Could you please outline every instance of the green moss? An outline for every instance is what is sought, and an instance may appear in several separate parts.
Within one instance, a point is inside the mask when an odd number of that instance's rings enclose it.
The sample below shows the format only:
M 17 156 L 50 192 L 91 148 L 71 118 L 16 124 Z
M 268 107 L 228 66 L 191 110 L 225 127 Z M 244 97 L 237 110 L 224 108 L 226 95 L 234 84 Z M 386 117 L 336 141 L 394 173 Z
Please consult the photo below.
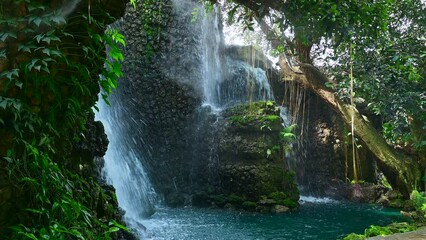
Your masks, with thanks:
M 278 191 L 270 193 L 268 197 L 271 199 L 275 200 L 276 202 L 283 201 L 287 198 L 287 195 L 283 192 Z
M 414 208 L 419 212 L 425 217 L 426 217 L 426 197 L 422 194 L 415 190 L 411 194 L 411 198 L 413 202 Z
M 268 195 L 268 198 L 273 199 L 277 204 L 286 206 L 287 207 L 292 208 L 296 208 L 298 205 L 297 201 L 290 199 L 288 195 L 286 193 L 279 191 L 275 191 L 277 192 L 273 192 Z
M 257 203 L 255 202 L 250 201 L 246 201 L 242 203 L 242 207 L 247 210 L 253 210 L 257 207 Z
M 274 147 L 273 145 L 271 149 L 272 153 L 280 152 L 279 151 L 281 150 L 281 146 L 277 145 L 274 145 Z
M 393 223 L 387 226 L 378 226 L 372 225 L 368 228 L 365 230 L 365 234 L 358 234 L 352 233 L 343 238 L 343 240 L 352 240 L 365 239 L 369 237 L 380 236 L 384 236 L 399 233 L 403 233 L 416 230 L 416 229 L 420 226 L 416 223 L 411 224 L 404 222 L 400 223 Z
M 239 196 L 235 194 L 230 194 L 232 195 L 229 195 L 227 199 L 229 203 L 236 205 L 240 205 L 241 204 L 245 201 L 245 197 Z
M 280 121 L 280 116 L 276 115 L 265 115 L 267 116 L 263 116 L 262 119 L 263 121 L 267 121 L 272 122 Z
M 284 200 L 277 203 L 283 205 L 292 209 L 296 208 L 298 206 L 298 202 L 295 201 L 287 198 L 287 199 Z
M 366 239 L 365 235 L 352 233 L 348 235 L 344 238 L 342 239 L 345 240 L 362 240 Z
M 255 114 L 259 112 L 259 110 L 263 114 L 274 114 L 279 113 L 279 109 L 274 101 L 261 101 L 257 102 L 253 102 L 249 104 L 242 104 L 235 106 L 230 109 L 226 110 L 229 115 L 254 114 Z
M 256 116 L 246 115 L 239 115 L 235 116 L 230 116 L 228 119 L 228 120 L 232 125 L 241 126 L 239 127 L 245 126 L 255 121 L 257 118 Z
M 370 226 L 370 228 L 366 229 L 365 234 L 366 237 L 381 236 L 389 235 L 393 233 L 389 228 L 390 227 L 376 226 L 372 225 L 374 226 Z

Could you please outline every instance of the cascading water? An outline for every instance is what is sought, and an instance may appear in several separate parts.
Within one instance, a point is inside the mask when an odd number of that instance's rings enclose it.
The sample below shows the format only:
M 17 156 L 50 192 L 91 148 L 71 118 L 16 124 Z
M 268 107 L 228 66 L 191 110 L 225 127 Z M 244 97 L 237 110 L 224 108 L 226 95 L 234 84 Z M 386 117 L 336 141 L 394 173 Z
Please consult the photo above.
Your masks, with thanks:
M 217 7 L 214 12 L 207 14 L 203 17 L 202 26 L 202 36 L 203 36 L 201 46 L 203 50 L 202 57 L 202 85 L 204 97 L 203 104 L 211 106 L 214 109 L 220 109 L 220 98 L 221 100 L 220 85 L 223 77 L 222 74 L 222 63 L 220 55 L 221 48 L 223 43 L 220 28 L 220 19 Z
M 207 190 L 217 182 L 219 157 L 217 149 L 220 143 L 221 110 L 238 103 L 273 99 L 264 65 L 257 63 L 260 59 L 251 47 L 225 46 L 221 33 L 221 18 L 217 10 L 196 23 L 190 23 L 191 13 L 198 5 L 192 0 L 172 0 L 174 11 L 168 11 L 172 20 L 159 37 L 168 39 L 160 41 L 161 48 L 152 61 L 144 57 L 146 44 L 139 34 L 143 23 L 139 14 L 134 13 L 126 18 L 127 26 L 124 30 L 130 36 L 126 51 L 125 77 L 114 94 L 110 97 L 111 107 L 102 102 L 98 103 L 100 110 L 96 119 L 103 121 L 110 143 L 105 158 L 104 175 L 108 182 L 115 187 L 119 204 L 125 211 L 125 220 L 128 226 L 134 229 L 140 239 L 241 239 L 280 238 L 293 239 L 303 236 L 307 239 L 326 239 L 331 236 L 339 236 L 346 232 L 361 231 L 369 225 L 385 218 L 377 212 L 365 221 L 352 215 L 361 211 L 333 201 L 304 197 L 301 211 L 293 214 L 275 215 L 183 208 L 172 209 L 159 207 L 154 215 L 150 216 L 157 201 L 157 196 L 150 183 L 148 176 L 167 202 L 167 194 L 178 196 L 174 200 L 193 194 L 195 189 Z M 348 218 L 348 223 L 340 225 L 334 223 L 343 218 Z M 360 214 L 369 214 L 371 210 L 366 207 Z M 286 113 L 283 108 L 282 116 L 286 123 Z M 172 7 L 170 3 L 161 7 Z M 384 221 L 390 222 L 392 217 Z
M 111 106 L 109 106 L 102 100 L 98 101 L 99 112 L 96 113 L 96 119 L 102 122 L 109 140 L 108 149 L 104 157 L 105 163 L 103 170 L 103 174 L 109 184 L 111 184 L 115 187 L 118 202 L 120 207 L 125 211 L 124 220 L 130 228 L 135 230 L 136 235 L 142 236 L 144 227 L 141 222 L 143 218 L 153 214 L 154 206 L 157 201 L 157 196 L 142 165 L 143 159 L 149 156 L 142 156 L 134 150 L 140 147 L 139 140 L 127 133 L 132 129 L 138 129 L 143 126 L 143 122 L 130 117 L 128 111 L 124 105 L 120 102 L 119 89 L 109 99 Z
M 242 56 L 232 57 L 227 55 L 227 49 L 231 46 L 226 46 L 223 38 L 221 22 L 220 8 L 217 5 L 214 12 L 208 13 L 204 17 L 202 23 L 202 40 L 200 48 L 202 51 L 202 77 L 203 105 L 208 105 L 214 110 L 220 110 L 234 104 L 238 103 L 273 99 L 271 88 L 265 71 L 256 65 L 253 52 L 248 53 L 244 51 L 254 51 L 253 48 L 234 46 L 232 48 L 242 48 Z M 252 58 L 246 56 L 253 56 Z

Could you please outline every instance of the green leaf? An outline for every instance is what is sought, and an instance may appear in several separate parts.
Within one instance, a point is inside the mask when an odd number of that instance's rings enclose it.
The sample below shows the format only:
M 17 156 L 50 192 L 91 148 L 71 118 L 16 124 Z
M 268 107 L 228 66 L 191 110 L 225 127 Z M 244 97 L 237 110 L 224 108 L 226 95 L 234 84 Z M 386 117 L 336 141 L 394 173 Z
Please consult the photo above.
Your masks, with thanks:
M 31 63 L 27 64 L 27 67 L 30 72 L 32 69 L 38 61 L 38 59 L 32 59 Z
M 44 214 L 48 212 L 44 209 L 44 210 L 33 209 L 31 208 L 27 208 L 23 210 L 33 213 L 40 214 Z
M 108 233 L 111 233 L 116 232 L 120 230 L 120 228 L 116 227 L 110 227 L 108 231 Z
M 18 47 L 18 51 L 21 51 L 31 53 L 31 49 L 26 45 L 19 44 Z
M 4 33 L 0 33 L 0 40 L 3 42 L 5 42 L 7 38 L 12 38 L 17 39 L 17 35 L 14 33 L 10 32 L 6 32 Z
M 23 83 L 20 81 L 16 81 L 15 84 L 15 86 L 20 87 L 18 88 L 22 89 Z
M 52 35 L 48 35 L 50 36 L 47 36 L 42 39 L 42 41 L 47 43 L 50 44 L 52 40 L 53 41 L 59 41 L 59 42 L 61 41 L 60 38 L 57 37 Z
M 334 86 L 332 82 L 326 82 L 325 85 L 327 88 L 334 89 Z
M 55 22 L 57 24 L 65 24 L 66 22 L 65 18 L 63 16 L 59 15 L 55 15 L 51 17 L 51 21 Z
M 7 99 L 2 98 L 4 99 L 1 101 L 0 102 L 0 108 L 3 108 L 5 111 L 6 107 L 7 109 L 8 103 Z
M 33 233 L 22 233 L 25 237 L 35 240 L 39 240 L 38 237 L 37 239 Z
M 7 56 L 6 49 L 4 49 L 0 51 L 0 58 L 8 59 L 7 58 Z
M 14 76 L 17 77 L 19 77 L 19 69 L 11 69 L 13 70 L 9 70 L 4 72 L 0 74 L 0 78 L 5 77 L 9 79 L 10 80 L 12 80 Z
M 134 9 L 136 9 L 136 0 L 130 0 L 131 3 Z
M 42 70 L 50 74 L 50 71 L 48 67 L 42 67 Z
M 12 163 L 13 161 L 13 159 L 9 157 L 4 157 L 2 158 L 8 162 L 8 163 Z
M 39 34 L 35 36 L 34 39 L 36 39 L 36 40 L 39 44 L 40 42 L 44 37 L 44 34 Z
M 42 18 L 40 17 L 36 17 L 33 21 L 33 23 L 37 25 L 39 27 L 42 21 Z
M 267 157 L 269 157 L 272 153 L 271 149 L 267 149 Z
M 113 226 L 112 225 L 117 227 L 126 231 L 129 231 L 129 229 L 125 226 L 116 222 L 117 221 L 113 220 L 109 222 L 109 226 Z
M 31 5 L 28 6 L 28 11 L 31 12 L 32 12 L 36 10 L 40 10 L 45 11 L 45 7 L 40 5 L 37 6 Z
M 42 50 L 43 53 L 49 56 L 50 56 L 50 49 L 46 48 Z

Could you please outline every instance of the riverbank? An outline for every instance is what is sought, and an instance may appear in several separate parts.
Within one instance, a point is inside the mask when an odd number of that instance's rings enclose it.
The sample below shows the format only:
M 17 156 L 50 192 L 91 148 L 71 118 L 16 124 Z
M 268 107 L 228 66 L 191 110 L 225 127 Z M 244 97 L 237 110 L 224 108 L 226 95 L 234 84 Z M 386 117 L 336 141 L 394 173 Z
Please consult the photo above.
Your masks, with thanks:
M 403 233 L 395 234 L 387 236 L 379 236 L 368 238 L 368 240 L 408 240 L 406 239 L 415 240 L 422 240 L 426 239 L 426 226 L 424 227 L 422 227 L 414 231 Z

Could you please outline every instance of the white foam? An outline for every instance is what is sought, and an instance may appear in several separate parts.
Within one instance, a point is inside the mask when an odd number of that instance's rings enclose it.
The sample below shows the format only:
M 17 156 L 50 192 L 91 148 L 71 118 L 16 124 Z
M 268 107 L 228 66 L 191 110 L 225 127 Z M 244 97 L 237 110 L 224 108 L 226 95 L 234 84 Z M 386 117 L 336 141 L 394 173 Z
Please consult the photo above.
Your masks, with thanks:
M 330 198 L 324 197 L 305 196 L 304 196 L 300 196 L 299 202 L 302 204 L 305 203 L 336 203 L 339 201 Z

